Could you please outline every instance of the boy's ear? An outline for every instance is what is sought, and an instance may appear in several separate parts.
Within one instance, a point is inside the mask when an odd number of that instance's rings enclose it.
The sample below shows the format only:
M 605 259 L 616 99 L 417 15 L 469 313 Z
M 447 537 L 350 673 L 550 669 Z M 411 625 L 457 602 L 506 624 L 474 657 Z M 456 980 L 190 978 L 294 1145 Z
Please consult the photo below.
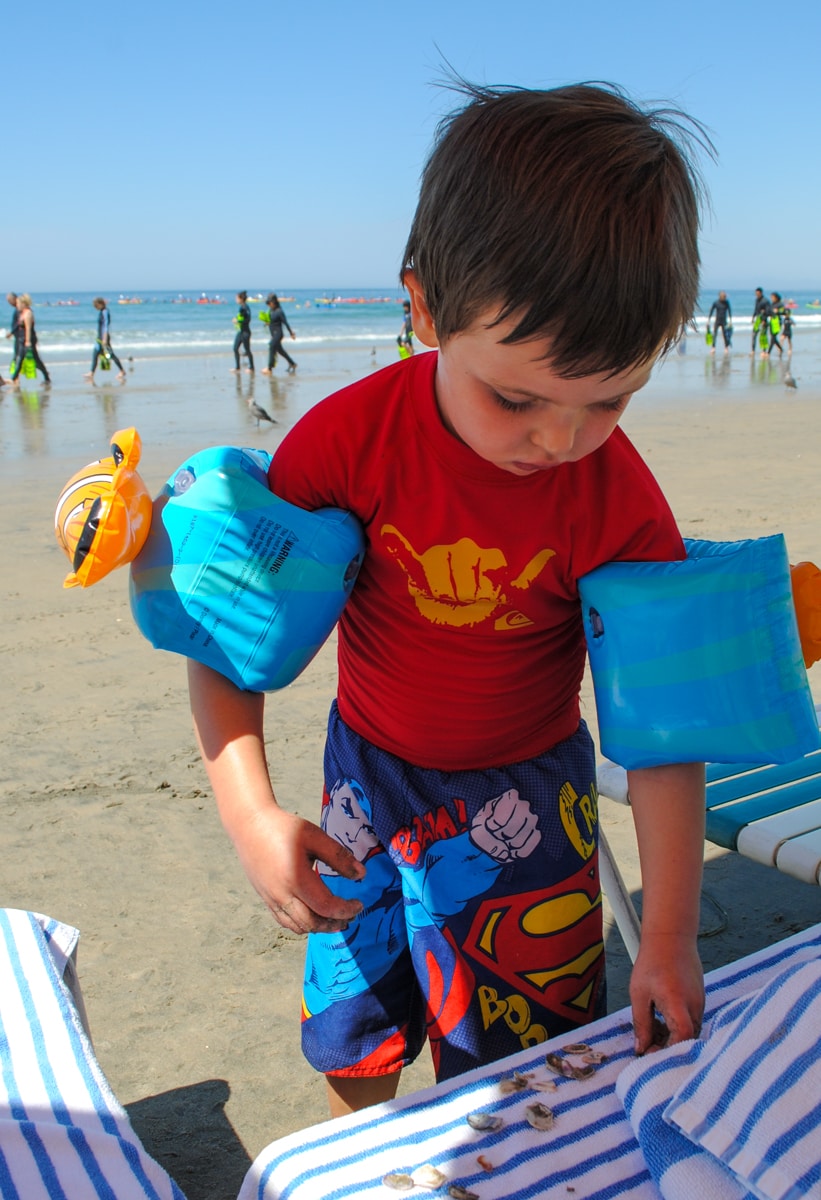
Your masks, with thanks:
M 411 305 L 412 323 L 415 336 L 425 345 L 431 348 L 435 348 L 439 345 L 434 322 L 427 305 L 423 291 L 412 269 L 407 269 L 404 274 L 403 285 L 407 289 Z

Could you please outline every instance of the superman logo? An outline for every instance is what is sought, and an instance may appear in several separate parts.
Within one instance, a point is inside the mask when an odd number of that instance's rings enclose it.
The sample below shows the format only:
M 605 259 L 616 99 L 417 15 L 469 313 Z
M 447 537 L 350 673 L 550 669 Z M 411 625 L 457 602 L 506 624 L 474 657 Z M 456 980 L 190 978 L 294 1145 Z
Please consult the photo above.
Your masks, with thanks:
M 603 966 L 601 899 L 596 855 L 575 874 L 550 888 L 524 894 L 485 900 L 479 906 L 464 946 L 465 952 L 531 1000 L 563 1017 L 577 1022 L 592 1011 Z M 501 962 L 497 950 L 504 946 Z

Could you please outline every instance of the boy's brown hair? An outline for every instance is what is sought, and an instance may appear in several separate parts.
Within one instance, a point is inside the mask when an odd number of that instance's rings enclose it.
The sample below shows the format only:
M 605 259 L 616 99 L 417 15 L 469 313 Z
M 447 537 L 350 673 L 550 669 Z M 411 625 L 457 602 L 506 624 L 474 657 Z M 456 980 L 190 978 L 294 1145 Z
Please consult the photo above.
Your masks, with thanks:
M 419 202 L 405 251 L 401 278 L 412 268 L 421 287 L 441 345 L 488 310 L 498 310 L 493 324 L 510 319 L 517 323 L 504 342 L 549 337 L 551 364 L 567 378 L 602 372 L 616 373 L 647 361 L 674 344 L 691 319 L 697 299 L 699 276 L 698 232 L 701 189 L 691 152 L 694 141 L 712 153 L 710 141 L 699 124 L 674 109 L 642 110 L 613 85 L 578 84 L 545 91 L 475 87 L 459 82 L 470 98 L 468 104 L 442 122 L 423 174 Z

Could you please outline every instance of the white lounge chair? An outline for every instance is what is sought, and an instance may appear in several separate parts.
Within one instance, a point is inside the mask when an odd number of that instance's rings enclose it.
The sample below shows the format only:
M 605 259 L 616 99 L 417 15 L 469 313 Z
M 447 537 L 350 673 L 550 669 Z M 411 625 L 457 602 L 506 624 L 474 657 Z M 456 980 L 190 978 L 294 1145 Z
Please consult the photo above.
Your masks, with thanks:
M 754 764 L 708 764 L 706 771 L 706 840 L 808 883 L 821 886 L 821 751 L 815 751 L 788 764 L 765 766 Z M 602 883 L 628 953 L 635 960 L 640 926 L 636 911 L 604 837 L 600 845 Z M 608 760 L 601 761 L 597 774 L 598 795 L 623 804 L 630 804 L 626 770 Z

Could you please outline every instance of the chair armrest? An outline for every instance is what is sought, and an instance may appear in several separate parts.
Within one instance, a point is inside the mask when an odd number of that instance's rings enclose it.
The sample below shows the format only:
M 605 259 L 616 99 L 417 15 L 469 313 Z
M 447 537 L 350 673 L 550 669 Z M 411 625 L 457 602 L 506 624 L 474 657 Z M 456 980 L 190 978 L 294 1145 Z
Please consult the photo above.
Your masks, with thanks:
M 624 805 L 630 805 L 627 774 L 625 769 L 609 760 L 603 758 L 597 769 L 597 788 L 600 795 Z

